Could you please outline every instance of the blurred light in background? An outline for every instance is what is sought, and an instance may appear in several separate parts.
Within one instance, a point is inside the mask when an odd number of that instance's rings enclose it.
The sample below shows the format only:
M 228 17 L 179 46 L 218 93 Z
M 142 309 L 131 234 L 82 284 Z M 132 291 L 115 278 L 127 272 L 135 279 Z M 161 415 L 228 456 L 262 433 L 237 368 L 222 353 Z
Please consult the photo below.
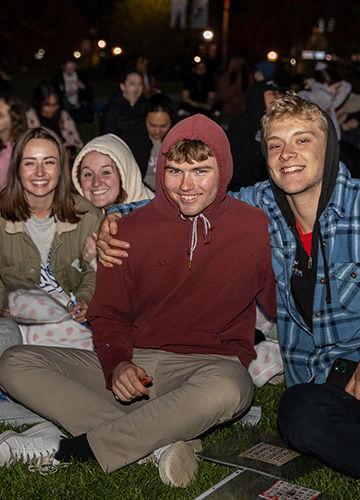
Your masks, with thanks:
M 271 51 L 267 53 L 267 57 L 268 61 L 272 62 L 276 62 L 278 60 L 279 56 L 279 54 L 275 51 Z
M 204 31 L 203 31 L 202 35 L 204 39 L 204 40 L 209 41 L 211 41 L 212 40 L 214 36 L 214 32 L 210 30 L 206 30 Z
M 123 49 L 119 46 L 114 46 L 112 49 L 112 55 L 117 56 L 122 54 L 123 53 Z
M 99 40 L 98 40 L 97 44 L 100 49 L 102 49 L 106 48 L 106 44 L 107 45 L 105 40 L 101 39 Z
M 297 61 L 296 60 L 295 58 L 291 58 L 290 61 L 289 61 L 292 66 L 295 66 Z
M 201 61 L 201 60 L 200 56 L 195 56 L 194 59 L 195 64 L 196 63 L 200 63 Z
M 76 60 L 77 59 L 81 58 L 81 52 L 76 50 L 73 52 L 73 56 Z
M 326 57 L 326 53 L 325 51 L 315 50 L 302 50 L 301 57 L 306 60 L 316 60 L 321 61 L 325 59 Z

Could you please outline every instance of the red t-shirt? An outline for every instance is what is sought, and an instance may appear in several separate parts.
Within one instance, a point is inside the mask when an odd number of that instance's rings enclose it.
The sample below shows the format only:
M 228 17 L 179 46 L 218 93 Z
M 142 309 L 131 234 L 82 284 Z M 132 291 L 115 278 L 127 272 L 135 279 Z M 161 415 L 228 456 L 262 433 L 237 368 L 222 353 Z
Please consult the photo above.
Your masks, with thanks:
M 306 252 L 309 257 L 311 256 L 312 240 L 312 232 L 304 234 L 299 223 L 296 223 L 296 227 L 302 244 Z

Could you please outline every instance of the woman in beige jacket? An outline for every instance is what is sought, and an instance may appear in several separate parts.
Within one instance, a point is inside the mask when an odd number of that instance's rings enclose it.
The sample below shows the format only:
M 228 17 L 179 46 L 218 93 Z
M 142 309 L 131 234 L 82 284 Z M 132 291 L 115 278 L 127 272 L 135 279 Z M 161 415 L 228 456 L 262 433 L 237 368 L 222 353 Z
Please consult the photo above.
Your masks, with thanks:
M 95 288 L 95 272 L 82 258 L 82 251 L 86 237 L 96 231 L 102 218 L 102 213 L 80 196 L 71 194 L 71 182 L 65 149 L 59 137 L 52 131 L 42 127 L 27 130 L 19 139 L 14 148 L 9 170 L 7 187 L 0 198 L 0 299 L 3 309 L 8 308 L 7 299 L 8 293 L 19 288 L 40 290 L 66 305 L 71 297 L 78 302 L 69 306 L 68 311 L 77 324 L 84 322 L 88 305 Z M 82 336 L 74 327 L 65 334 L 59 329 L 50 336 L 50 330 L 40 335 L 34 335 L 31 340 L 24 338 L 25 342 L 88 348 L 92 347 L 90 331 Z M 81 343 L 88 335 L 88 346 Z

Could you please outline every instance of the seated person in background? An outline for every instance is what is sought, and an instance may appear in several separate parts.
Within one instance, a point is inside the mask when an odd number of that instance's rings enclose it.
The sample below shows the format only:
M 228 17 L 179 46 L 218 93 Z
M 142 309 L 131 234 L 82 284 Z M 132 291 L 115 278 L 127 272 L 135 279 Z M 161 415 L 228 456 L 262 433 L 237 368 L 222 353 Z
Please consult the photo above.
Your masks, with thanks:
M 156 166 L 162 140 L 170 129 L 176 122 L 177 117 L 171 100 L 163 94 L 156 94 L 148 99 L 146 106 L 145 119 L 146 128 L 133 129 L 127 133 L 127 142 L 133 153 L 141 171 L 145 183 L 154 193 L 156 189 Z
M 137 132 L 142 133 L 145 128 L 145 109 L 146 101 L 143 95 L 143 87 L 142 76 L 134 69 L 131 68 L 121 75 L 118 92 L 108 101 L 103 112 L 102 123 L 102 134 L 112 133 L 123 139 L 131 149 L 131 145 L 128 140 L 128 136 Z
M 230 143 L 234 164 L 233 176 L 228 188 L 232 190 L 238 190 L 240 187 L 252 185 L 268 178 L 267 165 L 261 147 L 261 119 L 271 103 L 278 95 L 278 88 L 276 84 L 273 80 L 262 80 L 248 87 L 246 98 L 246 108 L 244 112 L 230 122 L 227 133 Z
M 218 98 L 221 104 L 222 112 L 228 115 L 238 115 L 244 111 L 245 105 L 246 91 L 249 84 L 249 71 L 243 57 L 232 57 L 229 62 L 225 72 L 220 77 L 217 84 L 218 90 Z
M 330 116 L 333 121 L 339 141 L 341 138 L 341 129 L 335 112 L 342 106 L 351 93 L 351 84 L 343 79 L 339 72 L 338 72 L 332 68 L 325 67 L 322 71 L 316 71 L 312 78 L 305 79 L 304 84 L 305 90 L 301 90 L 299 93 L 300 97 L 308 101 L 316 104 Z
M 76 61 L 72 59 L 67 59 L 63 64 L 61 73 L 55 82 L 61 96 L 62 106 L 72 117 L 76 121 L 91 121 L 93 118 L 93 112 L 92 107 L 93 95 L 92 90 L 88 84 L 83 79 L 79 77 L 78 71 L 78 65 Z
M 338 138 L 340 141 L 340 158 L 342 162 L 346 164 L 353 177 L 359 177 L 360 169 L 360 152 L 358 148 L 358 144 L 350 144 L 355 135 L 343 130 L 338 119 L 338 112 L 344 104 L 349 102 L 353 94 L 351 93 L 352 87 L 350 83 L 344 80 L 340 73 L 331 67 L 325 67 L 323 70 L 314 72 L 314 78 L 307 78 L 304 83 L 306 89 L 299 92 L 300 96 L 309 101 L 315 103 L 328 113 L 332 120 L 336 129 Z M 354 124 L 353 120 L 349 120 L 349 125 Z
M 259 82 L 269 80 L 273 80 L 275 76 L 276 67 L 276 63 L 266 60 L 262 60 L 255 64 L 253 71 L 253 77 L 255 81 L 255 82 Z
M 360 145 L 360 76 L 357 75 L 357 77 L 353 78 L 351 83 L 354 85 L 350 94 L 343 104 L 337 108 L 336 113 L 337 118 L 342 131 L 342 140 L 349 142 L 358 148 Z
M 275 311 L 274 281 L 271 269 L 268 222 L 260 210 L 230 199 L 225 192 L 232 173 L 232 162 L 229 143 L 221 127 L 201 114 L 182 121 L 171 130 L 163 141 L 157 169 L 157 194 L 150 204 L 127 217 L 119 219 L 119 235 L 132 243 L 132 257 L 123 264 L 111 269 L 99 266 L 95 294 L 88 312 L 94 337 L 96 353 L 66 349 L 26 346 L 8 349 L 0 360 L 0 384 L 12 395 L 35 411 L 62 426 L 74 437 L 60 440 L 60 431 L 34 428 L 32 436 L 16 434 L 0 440 L 0 464 L 5 465 L 20 459 L 30 460 L 50 452 L 55 461 L 86 460 L 95 457 L 105 472 L 112 472 L 140 459 L 157 450 L 155 456 L 163 482 L 175 486 L 186 486 L 192 479 L 198 466 L 193 444 L 187 442 L 214 426 L 241 414 L 251 403 L 253 387 L 247 367 L 255 355 L 254 346 L 255 314 L 257 301 L 271 317 Z
M 59 345 L 92 348 L 91 331 L 82 331 L 79 324 L 85 321 L 87 308 L 95 287 L 95 271 L 82 259 L 82 251 L 86 238 L 98 229 L 102 214 L 82 197 L 71 194 L 71 182 L 66 152 L 60 140 L 52 130 L 42 127 L 29 129 L 19 138 L 14 148 L 8 175 L 7 187 L 0 196 L 0 307 L 7 309 L 6 301 L 8 292 L 22 288 L 41 288 L 45 294 L 56 297 L 65 307 L 68 303 L 71 291 L 76 297 L 77 303 L 68 308 L 74 320 L 69 331 L 64 334 L 65 327 L 53 329 L 50 335 L 47 328 L 32 326 L 28 327 L 24 342 L 50 345 Z
M 153 198 L 153 192 L 142 183 L 140 170 L 128 146 L 119 138 L 111 133 L 95 138 L 85 145 L 75 159 L 72 171 L 72 181 L 77 191 L 96 207 L 104 211 L 116 203 L 127 203 L 144 199 Z M 88 262 L 93 262 L 96 257 L 96 232 L 92 235 L 87 237 L 84 249 L 84 259 Z
M 0 193 L 6 186 L 7 176 L 13 145 L 21 134 L 25 131 L 27 127 L 25 111 L 24 107 L 19 98 L 9 92 L 0 93 Z
M 44 126 L 54 131 L 61 139 L 65 147 L 68 151 L 70 158 L 73 159 L 76 154 L 81 148 L 83 144 L 80 138 L 76 125 L 74 121 L 67 111 L 61 108 L 60 100 L 56 89 L 52 83 L 46 82 L 42 82 L 36 88 L 34 92 L 32 106 L 26 113 L 28 125 L 29 128 Z
M 135 63 L 135 67 L 136 71 L 140 73 L 142 77 L 143 83 L 143 95 L 147 98 L 156 93 L 160 91 L 156 84 L 156 79 L 148 69 L 149 63 L 148 58 L 143 55 L 140 55 L 136 57 Z
M 202 61 L 196 64 L 194 67 L 191 75 L 185 79 L 181 96 L 182 99 L 181 108 L 191 114 L 198 113 L 209 114 L 212 112 L 215 98 L 215 85 L 213 80 L 207 73 L 206 63 Z

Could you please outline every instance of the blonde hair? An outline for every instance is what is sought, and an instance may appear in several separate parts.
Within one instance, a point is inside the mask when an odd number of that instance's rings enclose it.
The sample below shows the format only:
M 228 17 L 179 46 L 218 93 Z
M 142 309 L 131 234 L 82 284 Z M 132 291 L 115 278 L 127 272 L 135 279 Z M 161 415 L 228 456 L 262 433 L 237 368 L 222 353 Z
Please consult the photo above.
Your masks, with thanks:
M 265 139 L 266 139 L 270 125 L 275 120 L 281 120 L 290 118 L 315 121 L 321 131 L 322 130 L 327 136 L 328 124 L 325 115 L 316 104 L 311 103 L 301 98 L 294 92 L 290 92 L 273 101 L 266 112 L 261 121 Z

